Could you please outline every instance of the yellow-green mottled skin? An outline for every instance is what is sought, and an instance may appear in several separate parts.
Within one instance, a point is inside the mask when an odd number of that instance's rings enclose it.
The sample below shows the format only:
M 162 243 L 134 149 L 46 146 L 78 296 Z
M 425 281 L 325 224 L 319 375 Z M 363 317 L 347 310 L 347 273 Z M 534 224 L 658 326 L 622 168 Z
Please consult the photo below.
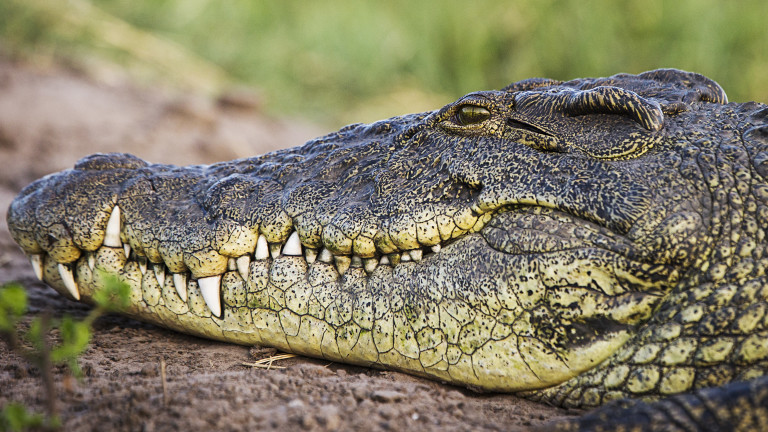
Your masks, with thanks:
M 766 222 L 768 218 L 768 108 L 758 103 L 728 104 L 722 88 L 704 76 L 675 70 L 660 70 L 639 74 L 560 82 L 543 79 L 524 80 L 499 91 L 474 92 L 437 111 L 400 117 L 368 125 L 353 125 L 294 149 L 208 166 L 181 167 L 150 164 L 125 154 L 94 155 L 80 161 L 75 168 L 39 180 L 22 191 L 9 209 L 9 226 L 16 241 L 40 265 L 43 279 L 62 293 L 89 301 L 107 274 L 118 274 L 133 287 L 129 315 L 187 333 L 245 344 L 262 344 L 309 356 L 406 371 L 480 389 L 519 392 L 525 396 L 568 407 L 593 407 L 624 398 L 658 402 L 613 403 L 562 428 L 651 429 L 664 425 L 696 429 L 716 425 L 746 429 L 766 424 L 768 349 Z M 120 232 L 110 238 L 107 221 L 116 213 Z

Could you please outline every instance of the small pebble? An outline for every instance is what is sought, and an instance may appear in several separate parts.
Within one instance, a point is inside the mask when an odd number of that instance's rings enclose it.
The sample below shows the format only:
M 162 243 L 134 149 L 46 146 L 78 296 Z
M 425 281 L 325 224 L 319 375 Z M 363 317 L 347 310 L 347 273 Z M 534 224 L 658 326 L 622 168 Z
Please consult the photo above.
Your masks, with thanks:
M 300 399 L 294 399 L 289 402 L 288 402 L 287 406 L 290 408 L 299 409 L 303 409 L 305 405 Z
M 140 373 L 142 376 L 149 377 L 154 377 L 158 375 L 157 366 L 155 365 L 146 365 L 141 369 Z
M 329 405 L 324 405 L 318 409 L 317 419 L 320 424 L 324 426 L 328 430 L 337 430 L 341 423 L 341 419 L 339 415 L 338 410 L 335 406 Z

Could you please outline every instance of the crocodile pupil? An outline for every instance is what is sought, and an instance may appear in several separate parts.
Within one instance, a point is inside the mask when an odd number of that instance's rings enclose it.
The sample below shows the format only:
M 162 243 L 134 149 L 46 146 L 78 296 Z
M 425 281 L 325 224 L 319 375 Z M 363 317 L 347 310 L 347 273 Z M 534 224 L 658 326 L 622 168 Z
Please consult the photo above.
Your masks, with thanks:
M 462 125 L 470 125 L 483 122 L 489 119 L 491 114 L 489 110 L 483 107 L 475 105 L 465 105 L 459 108 L 457 115 L 458 122 Z

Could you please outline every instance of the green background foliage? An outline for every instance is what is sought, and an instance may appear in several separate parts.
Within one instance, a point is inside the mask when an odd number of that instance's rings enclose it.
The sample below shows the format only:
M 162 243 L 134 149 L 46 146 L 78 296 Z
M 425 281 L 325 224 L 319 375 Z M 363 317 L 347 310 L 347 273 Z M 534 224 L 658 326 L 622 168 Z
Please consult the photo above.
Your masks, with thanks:
M 0 406 L 0 431 L 41 430 L 59 430 L 60 420 L 58 416 L 56 388 L 53 370 L 54 365 L 67 364 L 71 372 L 78 376 L 82 376 L 77 359 L 88 347 L 92 332 L 91 328 L 95 320 L 104 313 L 118 311 L 127 307 L 130 301 L 130 286 L 114 276 L 104 275 L 105 286 L 93 296 L 95 306 L 83 320 L 76 320 L 69 316 L 53 319 L 50 311 L 35 316 L 25 317 L 27 309 L 27 293 L 21 285 L 14 283 L 0 285 L 0 342 L 4 342 L 9 348 L 36 368 L 39 372 L 42 379 L 42 394 L 46 402 L 46 412 L 44 416 L 31 410 L 23 404 L 12 402 Z M 51 330 L 57 330 L 58 336 L 52 344 Z M 27 322 L 28 326 L 22 325 Z
M 722 83 L 732 101 L 768 101 L 768 24 L 768 2 L 757 0 L 726 2 L 713 0 L 643 1 L 590 0 L 462 1 L 455 0 L 370 2 L 355 0 L 340 0 L 323 2 L 252 0 L 8 0 L 0 3 L 0 34 L 3 48 L 14 53 L 48 53 L 67 58 L 97 55 L 128 68 L 140 64 L 137 70 L 177 82 L 187 82 L 191 76 L 210 81 L 248 84 L 260 89 L 269 111 L 300 115 L 334 124 L 357 120 L 367 120 L 436 107 L 470 91 L 502 87 L 513 81 L 535 76 L 565 79 L 586 76 L 603 76 L 621 72 L 635 73 L 659 67 L 675 67 L 702 73 Z M 123 36 L 122 47 L 118 33 L 125 27 L 134 32 Z M 67 18 L 75 12 L 82 18 Z

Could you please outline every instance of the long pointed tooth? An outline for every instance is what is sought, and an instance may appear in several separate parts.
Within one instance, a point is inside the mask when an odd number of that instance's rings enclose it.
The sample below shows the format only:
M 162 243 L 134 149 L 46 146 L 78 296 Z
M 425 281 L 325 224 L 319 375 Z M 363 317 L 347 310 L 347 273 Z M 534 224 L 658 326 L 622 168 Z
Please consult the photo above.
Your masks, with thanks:
M 439 253 L 441 250 L 441 246 L 440 244 L 436 244 L 431 247 L 432 252 L 435 253 Z
M 365 272 L 369 274 L 373 273 L 378 266 L 379 265 L 379 261 L 375 258 L 373 258 L 363 259 Z
M 337 270 L 339 274 L 339 275 L 343 275 L 349 268 L 351 263 L 351 258 L 347 256 L 335 256 L 335 262 Z
M 127 243 L 126 243 L 122 245 L 125 253 L 125 257 L 128 258 L 130 257 L 131 249 L 130 245 Z
M 80 296 L 77 284 L 74 279 L 73 273 L 71 268 L 65 264 L 58 263 L 58 271 L 60 275 L 61 279 L 65 286 L 67 290 L 76 300 L 80 300 Z
M 158 283 L 161 288 L 164 287 L 165 281 L 165 268 L 164 264 L 156 264 L 152 266 Z
M 286 242 L 283 248 L 282 254 L 289 256 L 302 256 L 302 247 L 299 238 L 298 233 L 294 230 Z
M 121 225 L 120 209 L 119 206 L 115 206 L 112 211 L 108 220 L 103 245 L 110 247 L 119 247 L 123 244 L 120 239 Z
M 263 260 L 269 258 L 269 253 L 268 244 L 264 235 L 259 235 L 255 252 L 254 257 L 257 260 Z
M 251 260 L 250 255 L 244 255 L 236 259 L 236 267 L 239 273 L 244 280 L 248 281 L 249 267 Z
M 43 271 L 42 264 L 43 254 L 34 254 L 29 256 L 29 259 L 32 266 L 35 274 L 38 279 L 41 280 L 43 279 Z
M 221 316 L 221 301 L 220 297 L 221 281 L 221 275 L 212 276 L 198 279 L 198 284 L 200 288 L 202 296 L 206 304 L 211 311 L 213 315 L 217 317 Z
M 327 249 L 323 248 L 317 258 L 320 262 L 331 264 L 329 263 L 333 263 L 333 259 L 334 257 L 332 253 Z
M 175 288 L 178 294 L 182 301 L 187 302 L 187 280 L 186 273 L 173 273 L 173 280 Z
M 421 260 L 423 256 L 423 251 L 420 249 L 414 249 L 409 252 L 410 257 L 413 261 L 417 262 L 421 261 Z
M 304 248 L 304 252 L 305 260 L 306 260 L 308 264 L 310 264 L 314 263 L 317 258 L 318 252 L 316 249 L 308 248 Z
M 89 253 L 87 256 L 87 263 L 90 270 L 93 271 L 95 267 L 95 256 L 93 253 Z
M 380 261 L 379 260 L 379 265 L 390 265 L 390 261 L 386 255 L 382 255 Z
M 138 263 L 140 271 L 141 271 L 142 275 L 146 274 L 147 268 L 147 260 L 145 259 L 138 259 Z
M 235 258 L 230 257 L 228 260 L 228 271 L 233 271 L 237 269 L 236 265 L 236 261 Z
M 269 244 L 269 248 L 270 256 L 274 259 L 275 259 L 280 256 L 280 244 L 278 243 L 271 243 Z

